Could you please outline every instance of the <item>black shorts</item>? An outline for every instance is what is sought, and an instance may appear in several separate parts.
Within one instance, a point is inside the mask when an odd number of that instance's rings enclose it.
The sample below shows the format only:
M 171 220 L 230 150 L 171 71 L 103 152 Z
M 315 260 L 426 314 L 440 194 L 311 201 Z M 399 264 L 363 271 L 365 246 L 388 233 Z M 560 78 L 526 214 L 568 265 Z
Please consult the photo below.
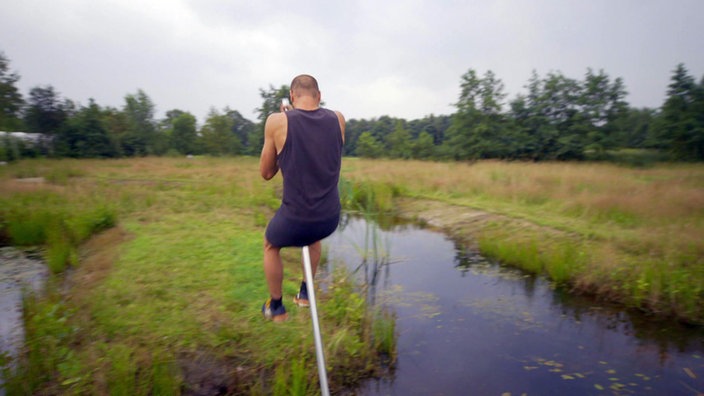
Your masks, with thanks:
M 337 227 L 339 222 L 339 213 L 332 218 L 322 221 L 309 222 L 290 219 L 281 214 L 278 210 L 267 226 L 265 234 L 266 239 L 274 246 L 279 247 L 301 247 L 306 246 L 323 239 L 333 233 Z

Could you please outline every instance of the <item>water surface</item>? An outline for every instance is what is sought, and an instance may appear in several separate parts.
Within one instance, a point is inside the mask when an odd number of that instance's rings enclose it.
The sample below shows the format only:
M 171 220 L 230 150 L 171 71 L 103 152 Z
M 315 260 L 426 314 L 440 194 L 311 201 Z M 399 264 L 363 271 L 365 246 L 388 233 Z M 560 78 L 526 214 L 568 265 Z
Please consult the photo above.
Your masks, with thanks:
M 350 217 L 327 241 L 329 265 L 346 265 L 363 282 L 370 284 L 369 299 L 375 303 L 386 305 L 397 314 L 398 362 L 391 377 L 366 383 L 359 392 L 365 395 L 609 395 L 613 394 L 662 395 L 696 395 L 704 393 L 704 331 L 667 322 L 655 322 L 639 313 L 601 304 L 591 299 L 576 297 L 553 287 L 544 279 L 498 265 L 460 246 L 443 234 L 410 226 L 394 226 L 384 231 L 374 224 Z

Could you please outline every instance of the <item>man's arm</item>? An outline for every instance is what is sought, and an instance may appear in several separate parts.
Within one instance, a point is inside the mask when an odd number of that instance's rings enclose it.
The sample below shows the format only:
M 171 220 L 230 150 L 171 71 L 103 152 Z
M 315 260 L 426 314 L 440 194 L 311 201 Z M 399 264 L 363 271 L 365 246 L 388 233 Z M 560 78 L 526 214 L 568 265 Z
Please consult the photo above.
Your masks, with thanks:
M 274 113 L 267 118 L 264 129 L 264 142 L 260 158 L 260 171 L 261 175 L 265 180 L 269 180 L 275 176 L 279 169 L 276 159 L 277 153 L 276 136 L 286 125 L 286 115 L 282 113 Z
M 344 116 L 339 111 L 335 111 L 335 112 L 337 116 L 341 131 L 343 144 L 345 141 L 345 132 L 346 122 Z

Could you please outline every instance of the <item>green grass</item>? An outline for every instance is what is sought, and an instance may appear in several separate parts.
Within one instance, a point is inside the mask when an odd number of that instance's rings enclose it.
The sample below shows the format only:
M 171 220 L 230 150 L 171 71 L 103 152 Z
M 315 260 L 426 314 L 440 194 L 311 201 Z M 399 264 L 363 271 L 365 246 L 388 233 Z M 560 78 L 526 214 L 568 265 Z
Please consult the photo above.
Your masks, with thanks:
M 74 266 L 72 287 L 67 295 L 50 291 L 45 298 L 30 298 L 26 316 L 28 336 L 27 351 L 7 388 L 21 393 L 82 394 L 178 394 L 193 385 L 190 378 L 202 371 L 212 384 L 230 383 L 238 393 L 263 394 L 293 389 L 299 394 L 316 394 L 318 384 L 309 310 L 298 310 L 289 302 L 290 321 L 282 325 L 264 321 L 259 310 L 268 294 L 262 268 L 263 229 L 279 202 L 280 177 L 268 183 L 259 178 L 257 158 L 197 159 L 146 159 L 102 161 L 27 161 L 14 163 L 3 170 L 0 220 L 15 243 L 42 245 L 57 284 L 63 282 L 65 267 Z M 371 343 L 371 316 L 366 314 L 366 304 L 356 291 L 356 286 L 344 280 L 319 293 L 322 331 L 326 346 L 332 390 L 355 385 L 359 380 L 374 374 L 381 358 Z M 293 297 L 300 281 L 300 249 L 284 249 L 285 273 L 284 294 Z M 92 243 L 91 236 L 116 225 L 127 237 L 114 247 Z M 45 178 L 43 183 L 27 184 L 14 179 L 28 176 Z M 102 251 L 114 248 L 117 253 L 111 260 L 100 259 Z M 46 178 L 47 173 L 64 174 L 67 178 Z M 197 356 L 205 363 L 193 367 L 192 357 Z

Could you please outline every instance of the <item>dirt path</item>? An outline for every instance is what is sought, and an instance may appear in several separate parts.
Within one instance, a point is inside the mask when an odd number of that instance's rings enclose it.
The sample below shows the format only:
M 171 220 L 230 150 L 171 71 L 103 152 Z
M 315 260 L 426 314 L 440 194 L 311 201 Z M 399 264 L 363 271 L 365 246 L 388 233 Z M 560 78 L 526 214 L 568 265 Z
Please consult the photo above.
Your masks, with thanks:
M 567 235 L 567 233 L 548 227 L 541 226 L 525 220 L 506 216 L 462 206 L 429 199 L 402 198 L 395 201 L 402 217 L 414 219 L 432 228 L 440 230 L 470 246 L 475 247 L 477 236 L 487 224 L 504 222 L 509 223 L 514 227 L 528 229 L 548 235 Z

